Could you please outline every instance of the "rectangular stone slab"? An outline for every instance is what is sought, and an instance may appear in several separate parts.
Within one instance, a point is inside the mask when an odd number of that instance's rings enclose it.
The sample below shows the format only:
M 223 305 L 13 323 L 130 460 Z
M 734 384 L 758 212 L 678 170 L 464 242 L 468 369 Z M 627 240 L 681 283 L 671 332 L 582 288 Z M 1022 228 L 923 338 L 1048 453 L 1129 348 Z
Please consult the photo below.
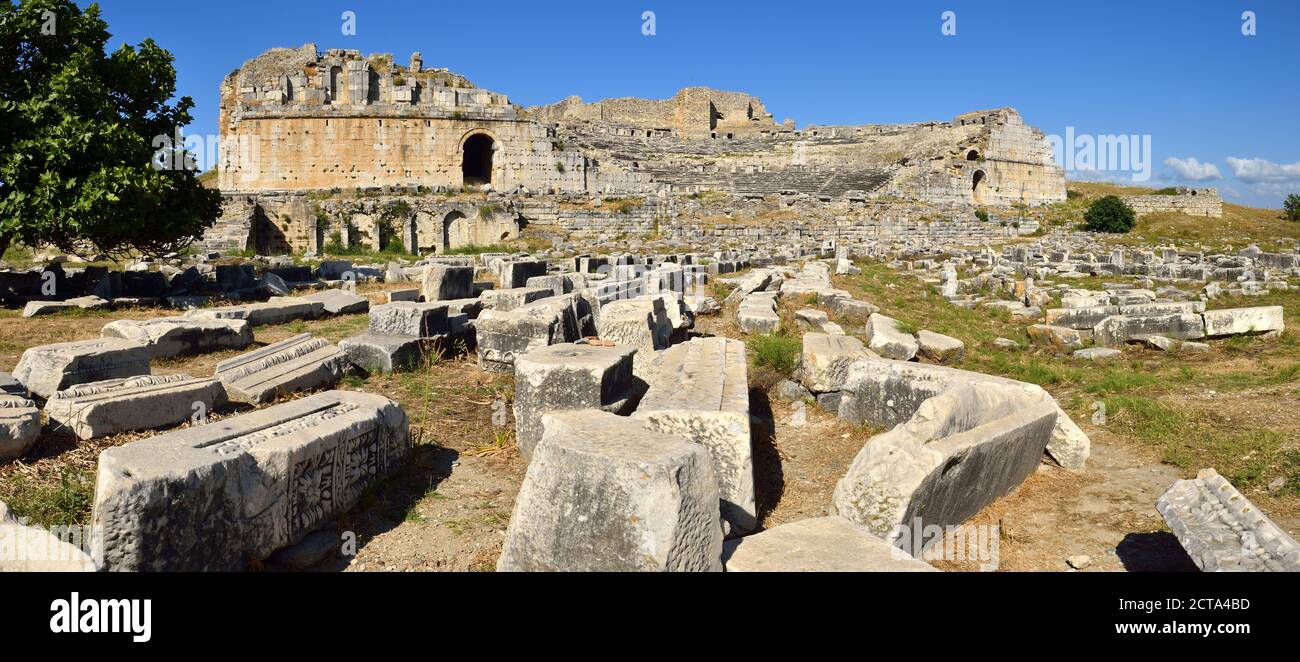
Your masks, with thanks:
M 449 332 L 448 319 L 448 305 L 444 302 L 432 302 L 424 303 L 399 301 L 372 307 L 369 316 L 369 333 L 384 335 L 401 335 L 418 338 L 442 336 Z
M 367 312 L 370 306 L 370 302 L 368 298 L 338 289 L 328 289 L 305 295 L 301 298 L 310 301 L 318 302 L 322 304 L 324 312 L 332 315 L 355 314 Z
M 370 373 L 376 372 L 385 373 L 414 370 L 420 366 L 423 356 L 422 339 L 408 336 L 386 335 L 368 333 L 341 340 L 338 346 L 353 364 Z
M 265 302 L 222 307 L 197 309 L 186 312 L 185 317 L 205 319 L 242 319 L 254 326 L 285 323 L 290 321 L 319 318 L 324 312 L 324 306 L 321 302 L 294 297 L 282 297 Z
M 1194 563 L 1204 571 L 1300 571 L 1300 544 L 1270 519 L 1225 479 L 1212 469 L 1199 471 L 1196 479 L 1176 481 L 1156 502 L 1156 507 Z
M 16 379 L 27 387 L 30 392 L 43 398 L 48 398 L 58 391 L 77 384 L 149 374 L 151 351 L 148 346 L 130 340 L 115 338 L 103 338 L 52 344 L 29 348 L 23 354 L 13 374 Z
M 44 411 L 53 425 L 65 427 L 82 440 L 130 431 L 166 427 L 189 420 L 197 413 L 205 416 L 226 402 L 225 389 L 219 381 L 209 378 L 197 378 L 181 375 L 147 376 L 101 381 L 78 385 L 58 392 L 47 401 Z
M 268 402 L 282 394 L 302 390 L 308 390 L 334 384 L 346 373 L 349 363 L 346 355 L 334 344 L 304 333 L 221 362 L 216 366 L 215 377 L 225 385 L 229 399 L 237 402 L 256 403 Z
M 104 532 L 92 551 L 102 569 L 120 571 L 237 571 L 298 540 L 356 504 L 364 489 L 396 470 L 409 450 L 407 416 L 395 402 L 381 396 L 358 392 L 330 391 L 199 426 L 187 428 L 108 449 L 99 458 L 93 521 Z
M 649 380 L 650 386 L 633 416 L 661 432 L 678 436 L 705 446 L 714 460 L 720 491 L 722 516 L 730 525 L 732 534 L 752 530 L 756 525 L 756 513 L 745 344 L 736 340 L 715 337 L 696 339 L 674 346 L 663 352 L 656 372 Z
M 116 320 L 105 325 L 101 331 L 101 336 L 107 338 L 123 338 L 147 345 L 155 358 L 161 358 L 229 349 L 243 349 L 253 342 L 252 326 L 246 321 L 237 319 L 200 319 L 184 317 L 163 317 L 145 320 Z
M 1282 331 L 1285 327 L 1282 306 L 1264 306 L 1258 307 L 1228 309 L 1205 311 L 1202 315 L 1205 322 L 1205 331 L 1207 336 L 1214 337 Z
M 573 294 L 557 297 L 549 297 L 510 311 L 484 310 L 475 321 L 476 349 L 480 369 L 498 372 L 512 372 L 515 357 L 533 350 L 550 345 L 577 340 L 577 325 Z

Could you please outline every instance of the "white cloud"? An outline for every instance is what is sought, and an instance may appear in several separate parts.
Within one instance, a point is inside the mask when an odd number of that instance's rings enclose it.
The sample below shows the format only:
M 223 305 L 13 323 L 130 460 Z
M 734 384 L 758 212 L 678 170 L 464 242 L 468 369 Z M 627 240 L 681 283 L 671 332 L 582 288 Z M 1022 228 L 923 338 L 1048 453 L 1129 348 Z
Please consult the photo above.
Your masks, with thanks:
M 1196 182 L 1222 179 L 1222 174 L 1214 163 L 1201 163 L 1194 157 L 1189 157 L 1185 159 L 1171 157 L 1162 162 L 1167 166 L 1173 169 L 1181 179 Z
M 1300 162 L 1289 164 L 1277 164 L 1262 158 L 1245 159 L 1227 156 L 1226 161 L 1231 168 L 1235 177 L 1241 181 L 1253 184 L 1272 183 L 1276 184 L 1285 183 L 1300 183 Z

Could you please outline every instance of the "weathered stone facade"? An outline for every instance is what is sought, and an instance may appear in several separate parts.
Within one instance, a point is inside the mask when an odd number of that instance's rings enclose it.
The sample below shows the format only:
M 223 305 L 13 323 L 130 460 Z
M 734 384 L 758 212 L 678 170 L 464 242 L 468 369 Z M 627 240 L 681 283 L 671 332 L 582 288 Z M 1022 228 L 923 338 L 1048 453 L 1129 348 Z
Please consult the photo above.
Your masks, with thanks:
M 227 196 L 222 218 L 204 236 L 205 247 L 273 253 L 320 249 L 329 243 L 378 249 L 398 245 L 414 253 L 441 252 L 469 244 L 485 245 L 516 238 L 526 224 L 549 226 L 584 236 L 658 233 L 662 224 L 707 191 L 734 202 L 776 200 L 800 210 L 829 203 L 856 206 L 849 215 L 811 214 L 818 225 L 873 227 L 864 236 L 906 229 L 928 214 L 942 223 L 960 221 L 972 207 L 1029 207 L 1065 199 L 1065 181 L 1045 137 L 1009 108 L 964 114 L 950 121 L 895 125 L 809 126 L 797 131 L 791 119 L 778 125 L 759 99 L 747 94 L 691 86 L 664 100 L 625 98 L 586 103 L 573 96 L 556 104 L 525 109 L 444 69 L 425 69 L 417 52 L 404 68 L 389 55 L 336 49 L 319 53 L 311 43 L 297 49 L 272 49 L 227 76 L 221 87 L 219 186 Z M 1007 232 L 974 227 L 936 232 L 980 238 Z M 599 208 L 599 200 L 614 197 L 625 201 L 616 211 Z

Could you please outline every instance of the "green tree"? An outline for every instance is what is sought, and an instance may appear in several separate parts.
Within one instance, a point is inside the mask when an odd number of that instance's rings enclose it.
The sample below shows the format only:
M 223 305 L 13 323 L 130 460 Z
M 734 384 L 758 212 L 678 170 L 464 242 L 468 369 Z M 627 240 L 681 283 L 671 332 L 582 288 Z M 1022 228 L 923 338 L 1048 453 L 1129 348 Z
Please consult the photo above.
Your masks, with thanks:
M 1128 233 L 1135 224 L 1136 216 L 1134 210 L 1121 199 L 1112 195 L 1107 195 L 1093 202 L 1086 211 L 1084 215 L 1084 230 L 1114 233 Z
M 1293 193 L 1288 195 L 1283 204 L 1284 215 L 1287 220 L 1300 222 L 1300 195 Z
M 83 10 L 70 0 L 0 0 L 0 252 L 16 240 L 31 246 L 52 245 L 73 255 L 100 252 L 119 257 L 135 251 L 151 256 L 182 248 L 194 240 L 220 213 L 220 192 L 200 186 L 194 171 L 187 169 L 184 152 L 164 152 L 159 162 L 174 166 L 159 168 L 154 163 L 161 137 L 171 137 L 191 121 L 192 98 L 185 97 L 169 104 L 176 90 L 172 55 L 148 38 L 136 48 L 125 44 L 108 56 L 105 48 L 110 35 L 95 3 Z

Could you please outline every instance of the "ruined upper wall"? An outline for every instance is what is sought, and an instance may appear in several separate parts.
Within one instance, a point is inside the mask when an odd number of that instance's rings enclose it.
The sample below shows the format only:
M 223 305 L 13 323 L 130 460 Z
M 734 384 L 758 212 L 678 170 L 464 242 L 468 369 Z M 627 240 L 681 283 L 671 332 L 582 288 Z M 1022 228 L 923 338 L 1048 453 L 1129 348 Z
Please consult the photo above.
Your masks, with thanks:
M 332 49 L 320 54 L 313 43 L 295 49 L 275 48 L 249 61 L 226 77 L 222 85 L 222 112 L 226 119 L 264 116 L 375 115 L 426 117 L 453 115 L 512 119 L 517 117 L 517 109 L 506 96 L 478 88 L 466 78 L 445 69 L 425 69 L 419 52 L 413 53 L 405 66 L 394 62 L 392 54 L 373 54 L 365 58 L 356 50 Z
M 527 111 L 528 115 L 542 122 L 559 123 L 600 121 L 639 128 L 649 132 L 669 132 L 686 139 L 711 138 L 716 131 L 749 134 L 771 129 L 775 126 L 771 116 L 757 97 L 739 92 L 720 91 L 705 87 L 688 87 L 680 90 L 670 99 L 647 99 L 630 97 L 606 99 L 588 104 L 575 95 L 555 104 L 531 107 Z

